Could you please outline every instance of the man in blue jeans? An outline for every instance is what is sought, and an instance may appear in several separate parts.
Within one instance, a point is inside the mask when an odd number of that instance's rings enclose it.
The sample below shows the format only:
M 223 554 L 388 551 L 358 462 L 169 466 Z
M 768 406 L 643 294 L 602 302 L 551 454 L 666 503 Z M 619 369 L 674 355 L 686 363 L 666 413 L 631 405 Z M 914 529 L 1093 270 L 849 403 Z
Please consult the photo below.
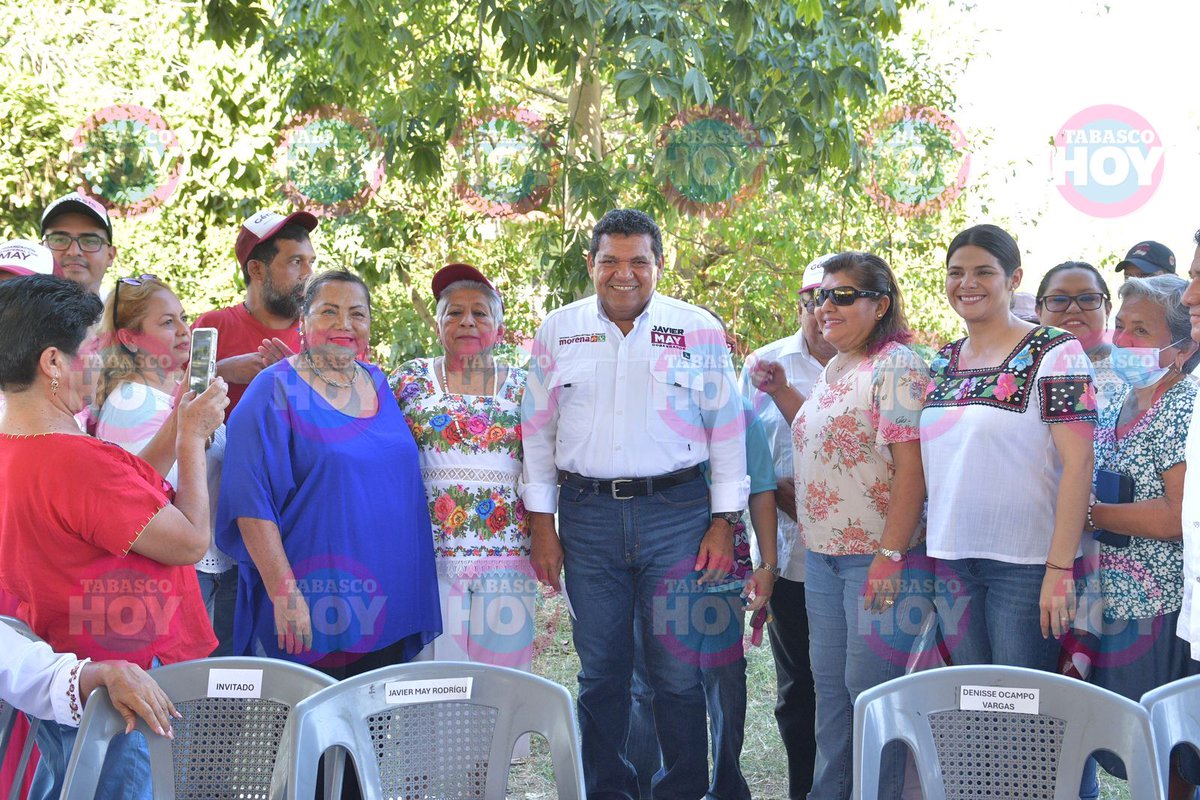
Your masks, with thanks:
M 690 640 L 687 623 L 657 590 L 669 581 L 718 580 L 733 566 L 733 526 L 748 494 L 743 420 L 733 370 L 719 324 L 706 311 L 654 292 L 664 264 L 660 229 L 646 214 L 626 209 L 607 213 L 594 228 L 586 264 L 597 294 L 553 311 L 538 330 L 523 408 L 522 433 L 525 451 L 523 500 L 530 517 L 533 565 L 539 579 L 558 589 L 560 569 L 576 615 L 572 632 L 580 661 L 578 701 L 585 781 L 589 798 L 636 800 L 636 775 L 626 756 L 635 614 L 639 621 L 663 766 L 654 780 L 654 797 L 699 800 L 708 787 L 705 699 L 698 665 L 678 651 Z M 711 488 L 699 465 L 710 462 Z

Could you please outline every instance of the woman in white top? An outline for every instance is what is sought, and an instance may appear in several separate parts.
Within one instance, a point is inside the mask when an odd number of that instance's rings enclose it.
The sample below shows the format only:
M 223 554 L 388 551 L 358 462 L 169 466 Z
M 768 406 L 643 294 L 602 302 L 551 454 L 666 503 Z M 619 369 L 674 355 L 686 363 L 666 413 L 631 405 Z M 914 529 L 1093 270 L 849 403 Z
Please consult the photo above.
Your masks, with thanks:
M 191 334 L 182 305 L 172 290 L 152 274 L 118 279 L 107 300 L 101 322 L 102 368 L 95 401 L 99 409 L 95 437 L 115 443 L 149 461 L 173 487 L 177 484 L 175 445 L 176 430 L 174 410 L 190 355 Z M 236 564 L 213 545 L 196 566 L 201 592 L 219 643 L 212 656 L 230 655 L 237 582 Z M 218 427 L 206 452 L 211 521 L 215 516 L 226 437 L 225 425 Z
M 951 305 L 967 325 L 968 336 L 944 347 L 931 365 L 933 381 L 921 419 L 921 448 L 928 492 L 928 554 L 941 560 L 937 586 L 943 636 L 954 664 L 1002 664 L 1054 670 L 1061 637 L 1072 621 L 1076 599 L 1072 575 L 1091 491 L 1096 407 L 1091 366 L 1078 341 L 1067 332 L 1022 321 L 1010 312 L 1010 300 L 1021 281 L 1020 252 L 1011 236 L 994 225 L 979 225 L 959 233 L 948 248 L 946 290 Z

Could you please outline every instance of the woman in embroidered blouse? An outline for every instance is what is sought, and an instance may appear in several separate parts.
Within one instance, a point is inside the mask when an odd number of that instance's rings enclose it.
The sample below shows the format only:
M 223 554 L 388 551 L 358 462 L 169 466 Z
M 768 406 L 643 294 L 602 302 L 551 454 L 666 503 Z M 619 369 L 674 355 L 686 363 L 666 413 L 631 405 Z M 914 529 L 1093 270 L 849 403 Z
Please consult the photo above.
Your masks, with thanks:
M 7 399 L 0 435 L 0 586 L 20 598 L 19 614 L 53 649 L 95 659 L 127 660 L 147 670 L 155 659 L 169 664 L 207 656 L 216 645 L 192 567 L 211 542 L 203 444 L 221 422 L 227 401 L 223 380 L 198 397 L 189 392 L 180 399 L 175 447 L 179 463 L 179 482 L 173 493 L 150 464 L 114 445 L 86 436 L 73 418 L 91 399 L 93 368 L 80 345 L 102 311 L 100 301 L 77 284 L 51 276 L 30 276 L 0 284 L 0 339 L 6 346 L 0 365 L 0 387 Z M 110 798 L 149 797 L 149 764 L 140 735 L 115 740 L 108 759 L 131 769 L 102 772 L 100 794 Z M 48 721 L 37 732 L 41 757 L 30 797 L 57 798 L 76 731 Z
M 959 233 L 948 248 L 946 290 L 951 305 L 967 325 L 968 336 L 944 347 L 931 365 L 933 380 L 921 419 L 921 443 L 928 495 L 928 554 L 939 559 L 939 607 L 956 611 L 939 617 L 953 664 L 1003 664 L 1054 670 L 1059 648 L 1057 640 L 1070 626 L 1076 605 L 1072 574 L 1085 518 L 1092 477 L 1092 437 L 1096 415 L 1090 365 L 1077 339 L 1061 330 L 1029 324 L 1010 313 L 1010 300 L 1021 281 L 1020 252 L 1014 239 L 995 225 L 979 225 Z
M 95 435 L 138 454 L 153 465 L 173 487 L 179 480 L 174 447 L 176 432 L 175 401 L 190 355 L 191 334 L 183 308 L 177 296 L 154 275 L 118 279 L 107 300 L 101 323 L 102 367 L 95 401 L 99 409 Z M 230 655 L 236 586 L 235 563 L 213 545 L 196 566 L 202 594 L 219 643 L 212 656 Z M 214 520 L 226 437 L 225 425 L 219 426 L 206 450 L 206 472 L 209 486 L 210 520 Z
M 525 370 L 497 363 L 492 351 L 503 332 L 503 301 L 492 283 L 479 271 L 466 264 L 449 264 L 434 276 L 432 284 L 442 357 L 417 359 L 404 364 L 392 378 L 395 394 L 418 444 L 433 531 L 444 632 L 430 647 L 435 660 L 475 661 L 528 670 L 532 661 L 536 578 L 529 564 L 529 531 L 516 484 L 522 468 L 520 407 L 525 385 Z
M 789 384 L 780 363 L 761 361 L 752 368 L 752 383 L 772 397 L 793 430 L 798 521 L 806 552 L 805 589 L 810 631 L 810 651 L 817 698 L 816 737 L 819 756 L 810 797 L 819 800 L 839 800 L 850 797 L 851 724 L 853 702 L 860 692 L 903 673 L 913 638 L 899 620 L 916 608 L 927 612 L 930 604 L 916 570 L 924 570 L 919 549 L 923 536 L 921 515 L 925 492 L 917 425 L 929 375 L 923 361 L 904 344 L 911 339 L 896 278 L 886 263 L 872 254 L 848 252 L 827 260 L 815 312 L 825 340 L 838 349 L 806 400 Z M 902 748 L 888 748 L 881 770 L 882 797 L 899 798 L 903 789 L 905 757 Z
M 1108 287 L 1101 273 L 1089 263 L 1078 261 L 1068 261 L 1059 264 L 1049 270 L 1039 285 L 1036 297 L 1036 308 L 1040 324 L 1060 328 L 1075 336 L 1083 347 L 1094 371 L 1097 408 L 1102 411 L 1123 383 L 1112 369 L 1110 354 L 1110 338 L 1107 328 L 1112 306 Z
M 1104 610 L 1101 644 L 1091 681 L 1136 701 L 1147 691 L 1191 674 L 1189 644 L 1175 635 L 1183 591 L 1182 526 L 1182 495 L 1186 469 L 1184 449 L 1198 386 L 1188 375 L 1200 360 L 1200 352 L 1191 338 L 1188 310 L 1180 301 L 1188 282 L 1172 274 L 1127 281 L 1118 292 L 1122 302 L 1113 334 L 1113 364 L 1127 381 L 1113 397 L 1113 403 L 1101 413 L 1095 436 L 1096 468 L 1125 474 L 1133 478 L 1133 502 L 1116 504 L 1091 502 L 1088 526 L 1131 537 L 1126 548 L 1100 544 L 1100 563 Z M 1189 781 L 1173 770 L 1171 797 L 1190 797 L 1197 781 L 1196 759 L 1190 759 Z M 1118 759 L 1103 756 L 1097 759 L 1112 775 L 1126 777 Z

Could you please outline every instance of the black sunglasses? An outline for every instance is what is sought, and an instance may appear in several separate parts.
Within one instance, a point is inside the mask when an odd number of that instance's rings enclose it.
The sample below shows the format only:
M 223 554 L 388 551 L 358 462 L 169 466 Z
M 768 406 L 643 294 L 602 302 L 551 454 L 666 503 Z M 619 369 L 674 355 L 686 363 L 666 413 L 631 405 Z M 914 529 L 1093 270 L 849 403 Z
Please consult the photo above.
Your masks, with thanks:
M 119 289 L 122 284 L 133 286 L 139 286 L 148 281 L 152 280 L 157 281 L 157 276 L 152 274 L 144 274 L 139 276 L 123 278 L 118 279 L 114 289 L 113 298 L 113 326 L 114 334 L 119 329 L 117 318 L 117 308 L 119 300 Z
M 824 304 L 827 300 L 831 300 L 835 306 L 851 306 L 858 298 L 866 298 L 875 299 L 886 296 L 885 292 L 870 290 L 862 290 L 847 286 L 840 286 L 831 289 L 821 288 L 817 290 L 815 304 L 819 306 Z
M 1105 293 L 1086 293 L 1074 296 L 1066 295 L 1046 295 L 1038 298 L 1038 303 L 1044 306 L 1048 311 L 1059 313 L 1067 311 L 1072 303 L 1076 304 L 1081 311 L 1090 311 L 1099 309 L 1109 297 Z

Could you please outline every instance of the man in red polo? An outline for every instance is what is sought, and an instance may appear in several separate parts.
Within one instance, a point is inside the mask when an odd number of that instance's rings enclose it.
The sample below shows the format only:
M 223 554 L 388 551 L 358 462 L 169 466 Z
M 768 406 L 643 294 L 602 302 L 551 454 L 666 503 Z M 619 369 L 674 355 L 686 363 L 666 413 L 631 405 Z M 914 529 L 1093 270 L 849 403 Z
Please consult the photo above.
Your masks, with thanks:
M 252 379 L 264 368 L 300 350 L 299 319 L 304 283 L 311 274 L 316 255 L 308 236 L 317 225 L 317 218 L 306 211 L 282 215 L 262 210 L 243 223 L 234 247 L 246 286 L 245 301 L 236 305 L 204 313 L 196 319 L 193 328 L 210 327 L 218 329 L 217 374 L 228 382 L 230 403 L 226 411 L 226 420 Z

